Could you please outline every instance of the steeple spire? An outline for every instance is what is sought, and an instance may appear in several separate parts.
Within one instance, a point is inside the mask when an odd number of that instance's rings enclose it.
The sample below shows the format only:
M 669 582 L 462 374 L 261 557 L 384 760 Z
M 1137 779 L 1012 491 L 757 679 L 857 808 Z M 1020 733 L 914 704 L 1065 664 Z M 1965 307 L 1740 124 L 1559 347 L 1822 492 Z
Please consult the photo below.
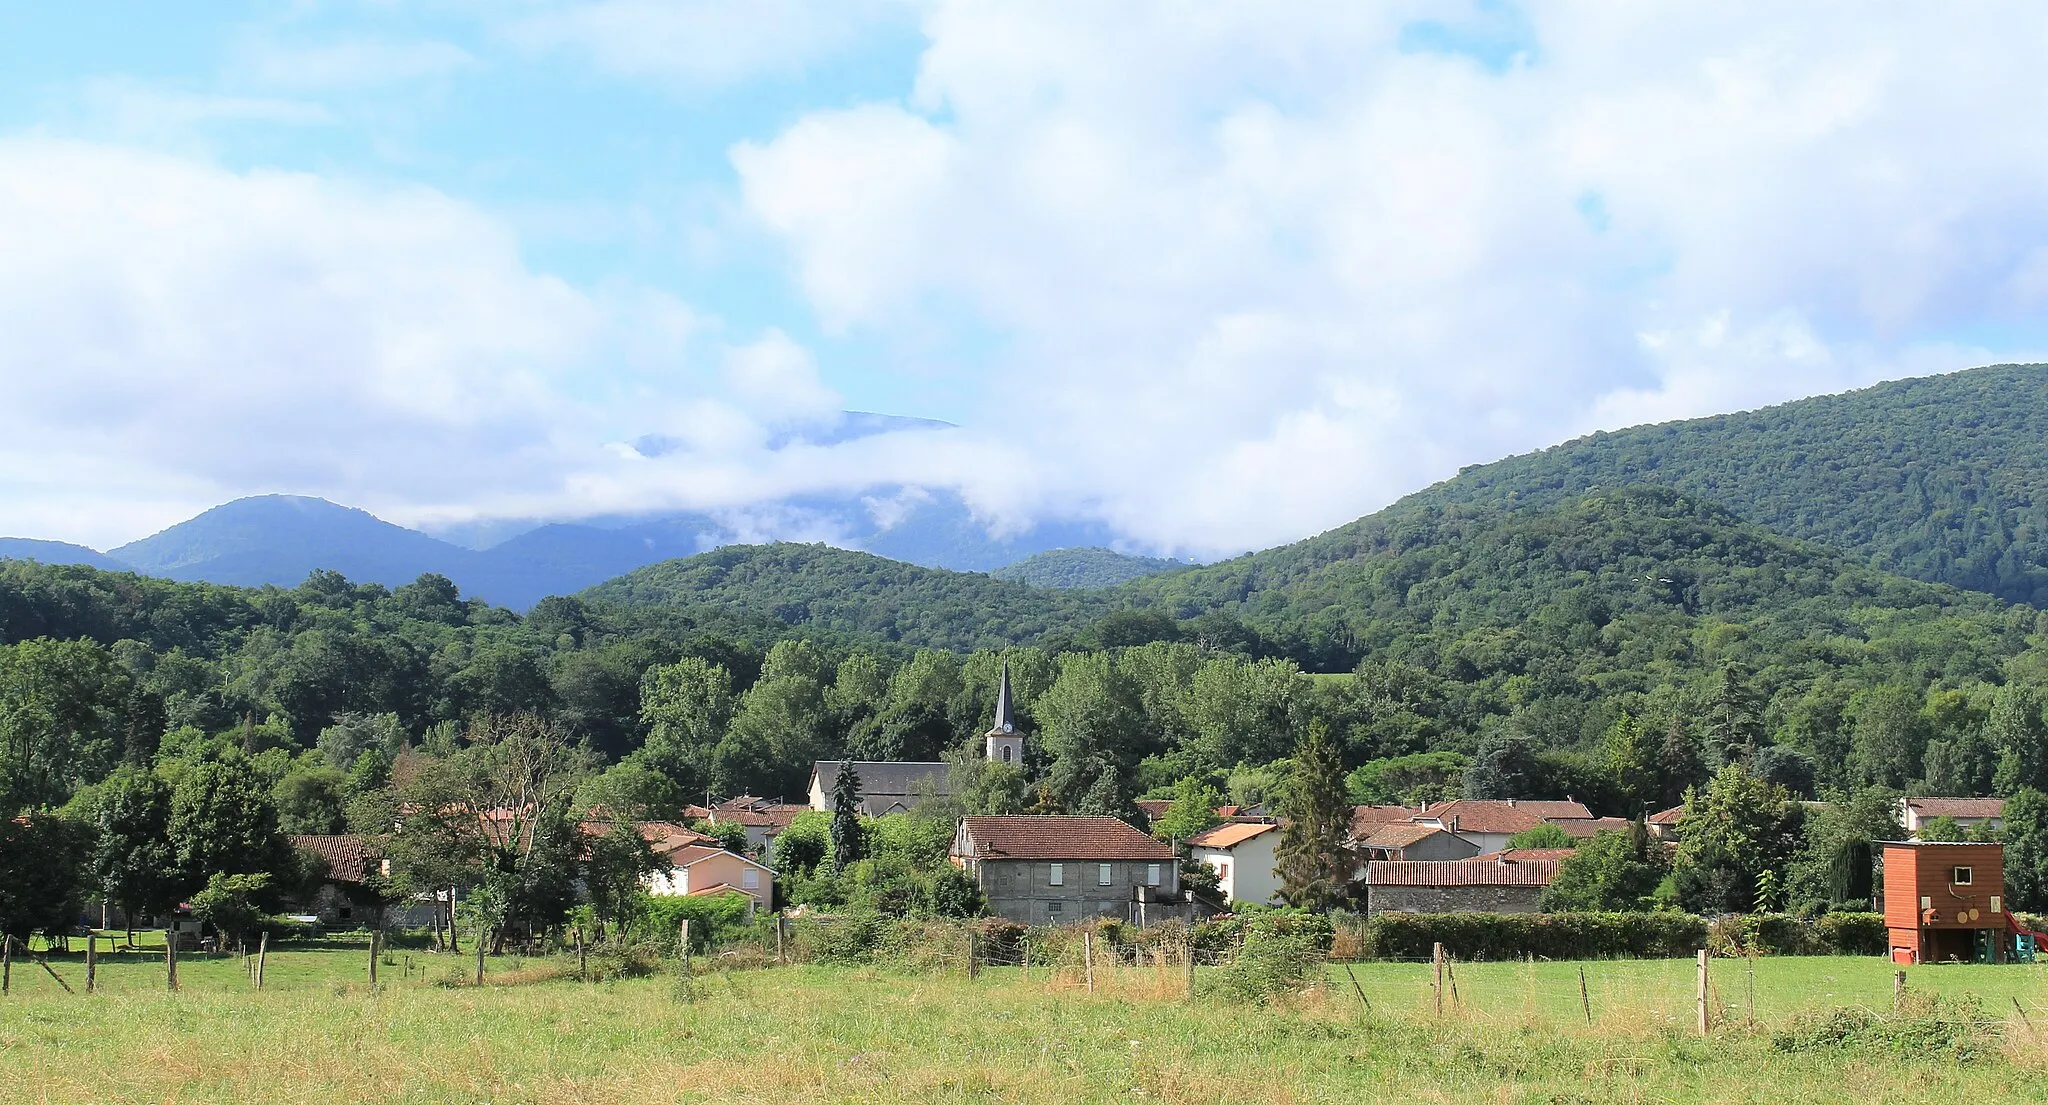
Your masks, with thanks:
M 985 738 L 986 757 L 993 762 L 1022 764 L 1025 736 L 1017 724 L 1007 661 L 1005 657 L 1001 675 L 993 723 Z
M 990 732 L 1007 734 L 1017 732 L 1007 658 L 1004 659 L 1001 674 L 993 726 Z

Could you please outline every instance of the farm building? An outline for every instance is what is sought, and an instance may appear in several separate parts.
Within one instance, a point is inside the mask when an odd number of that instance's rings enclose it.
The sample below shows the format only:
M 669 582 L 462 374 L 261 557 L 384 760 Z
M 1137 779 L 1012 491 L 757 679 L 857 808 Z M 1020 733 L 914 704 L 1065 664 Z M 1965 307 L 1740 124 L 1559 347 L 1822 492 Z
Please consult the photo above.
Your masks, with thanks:
M 1540 892 L 1556 877 L 1558 859 L 1522 859 L 1511 853 L 1499 856 L 1449 861 L 1377 861 L 1366 864 L 1367 913 L 1400 912 L 1472 912 L 1517 913 L 1536 912 Z
M 1177 858 L 1172 848 L 1113 817 L 1011 815 L 963 817 L 949 856 L 978 885 L 994 913 L 1023 924 L 1064 924 L 1105 916 L 1122 918 L 1141 925 L 1190 917 L 1193 908 L 1180 889 Z
M 1898 963 L 2001 962 L 2006 958 L 2010 927 L 2004 909 L 2003 846 L 1995 843 L 1886 842 L 1881 842 L 1882 888 L 1879 907 L 1885 917 L 1892 959 Z

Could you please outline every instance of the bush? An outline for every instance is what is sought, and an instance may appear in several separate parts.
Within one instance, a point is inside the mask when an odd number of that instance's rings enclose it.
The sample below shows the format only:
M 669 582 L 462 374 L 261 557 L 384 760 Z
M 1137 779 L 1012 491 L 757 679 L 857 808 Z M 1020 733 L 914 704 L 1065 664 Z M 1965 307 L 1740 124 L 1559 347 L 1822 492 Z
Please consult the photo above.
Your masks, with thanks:
M 1718 955 L 1883 955 L 1888 947 L 1888 934 L 1882 915 L 1863 912 L 1830 912 L 1809 920 L 1785 914 L 1754 914 L 1724 918 L 1714 923 L 1708 947 Z
M 735 892 L 698 896 L 640 895 L 626 934 L 632 942 L 673 948 L 680 936 L 681 921 L 689 920 L 692 951 L 702 952 L 745 935 L 752 930 L 750 899 L 744 894 Z
M 1835 912 L 1824 915 L 1814 923 L 1815 934 L 1822 948 L 1828 953 L 1843 955 L 1885 955 L 1889 948 L 1889 934 L 1882 914 L 1862 912 Z
M 1250 924 L 1236 956 L 1209 979 L 1208 988 L 1236 1002 L 1262 1004 L 1293 991 L 1301 990 L 1322 977 L 1326 954 L 1312 926 L 1282 923 Z
M 1887 1014 L 1854 1005 L 1807 1013 L 1794 1018 L 1771 1038 L 1774 1049 L 1784 1052 L 1875 1050 L 1904 1058 L 1946 1062 L 1964 1062 L 1976 1057 L 1990 1042 L 1984 1008 L 1975 996 L 1950 998 L 1918 993 L 1909 995 L 1901 1010 Z
M 1619 957 L 1655 958 L 1684 956 L 1707 944 L 1707 924 L 1695 915 L 1670 912 L 1522 914 L 1462 913 L 1415 914 L 1382 912 L 1366 922 L 1362 951 L 1370 959 L 1422 959 L 1431 956 L 1434 944 L 1441 942 L 1449 953 L 1466 960 L 1512 960 L 1532 955 L 1552 959 Z

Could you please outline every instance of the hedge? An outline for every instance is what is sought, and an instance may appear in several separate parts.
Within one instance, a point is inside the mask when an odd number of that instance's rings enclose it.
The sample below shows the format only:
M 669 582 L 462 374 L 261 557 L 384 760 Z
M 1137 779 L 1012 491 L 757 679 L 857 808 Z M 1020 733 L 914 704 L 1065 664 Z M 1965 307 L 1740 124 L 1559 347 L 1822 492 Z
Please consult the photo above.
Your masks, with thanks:
M 692 896 L 642 895 L 629 930 L 635 939 L 673 946 L 679 935 L 681 921 L 689 919 L 692 950 L 701 953 L 741 936 L 754 927 L 752 903 L 748 895 L 735 891 L 730 893 Z
M 1684 956 L 1706 945 L 1708 926 L 1701 917 L 1677 912 L 1583 913 L 1496 914 L 1492 913 L 1377 914 L 1367 922 L 1361 949 L 1364 957 L 1382 959 L 1423 959 L 1432 956 L 1434 945 L 1441 942 L 1449 953 L 1463 960 L 1509 960 L 1535 956 L 1554 959 L 1620 957 L 1654 958 Z
M 1721 954 L 1828 955 L 1883 955 L 1889 947 L 1888 934 L 1882 914 L 1863 912 L 1832 912 L 1808 922 L 1786 914 L 1762 914 L 1726 917 L 1714 923 L 1710 948 Z

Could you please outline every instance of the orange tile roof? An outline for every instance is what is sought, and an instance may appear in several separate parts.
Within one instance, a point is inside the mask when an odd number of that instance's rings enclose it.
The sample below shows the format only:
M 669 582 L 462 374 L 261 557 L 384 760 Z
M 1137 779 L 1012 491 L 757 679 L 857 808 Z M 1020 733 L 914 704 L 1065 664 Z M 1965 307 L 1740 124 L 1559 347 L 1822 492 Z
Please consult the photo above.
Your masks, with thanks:
M 1558 864 L 1556 860 L 1485 859 L 1475 858 L 1455 861 L 1375 861 L 1366 865 L 1365 882 L 1369 886 L 1446 887 L 1475 886 L 1545 887 L 1554 879 Z
M 1270 822 L 1234 822 L 1220 825 L 1189 838 L 1187 842 L 1190 846 L 1197 846 L 1227 849 L 1271 831 L 1277 831 L 1281 826 Z
M 1910 797 L 1903 800 L 1923 818 L 1946 816 L 1957 818 L 2002 818 L 2004 798 L 1950 798 L 1936 797 L 1914 798 Z
M 1575 839 L 1589 839 L 1601 832 L 1610 831 L 1626 831 L 1632 826 L 1630 819 L 1615 817 L 1604 817 L 1589 819 L 1561 819 L 1548 822 L 1556 826 Z
M 1576 854 L 1576 850 L 1572 848 L 1509 848 L 1501 851 L 1472 858 L 1479 859 L 1518 861 L 1543 860 L 1561 861 Z
M 1445 828 L 1457 832 L 1494 833 L 1517 833 L 1544 823 L 1544 817 L 1520 803 L 1503 800 L 1478 800 L 1462 799 L 1431 806 L 1415 815 L 1415 819 L 1439 822 Z
M 326 881 L 350 884 L 361 884 L 369 873 L 372 857 L 368 841 L 363 837 L 351 834 L 323 834 L 319 835 L 291 835 L 286 838 L 294 848 L 321 857 L 327 865 Z
M 1685 808 L 1682 804 L 1651 814 L 1648 818 L 1648 823 L 1662 825 L 1676 824 L 1684 818 Z
M 1009 815 L 1005 816 L 971 816 L 962 819 L 962 828 L 973 849 L 973 858 L 1003 860 L 1174 860 L 1173 849 L 1113 817 Z

